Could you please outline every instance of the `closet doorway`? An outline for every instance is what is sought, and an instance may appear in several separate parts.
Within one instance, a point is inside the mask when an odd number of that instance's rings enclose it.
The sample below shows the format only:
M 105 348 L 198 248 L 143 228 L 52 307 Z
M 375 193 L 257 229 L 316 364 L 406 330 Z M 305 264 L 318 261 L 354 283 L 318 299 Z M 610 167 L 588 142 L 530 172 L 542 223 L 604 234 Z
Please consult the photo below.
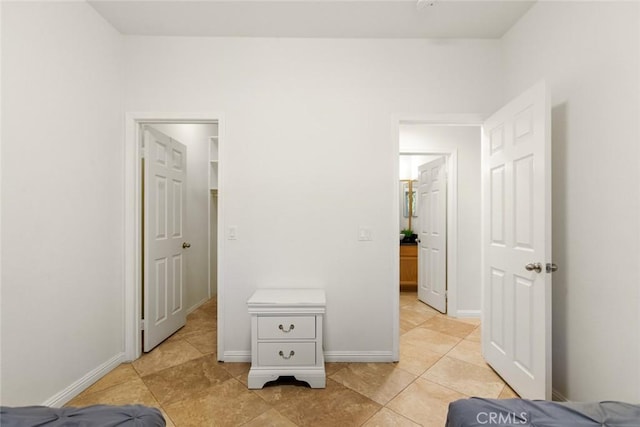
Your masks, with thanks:
M 143 334 L 156 326 L 161 325 L 168 314 L 182 311 L 184 316 L 218 294 L 220 272 L 218 267 L 222 244 L 218 240 L 221 219 L 219 198 L 221 194 L 220 164 L 223 129 L 221 114 L 191 114 L 133 113 L 127 115 L 127 133 L 125 153 L 127 168 L 125 172 L 126 193 L 125 204 L 126 254 L 125 299 L 125 355 L 128 360 L 136 360 L 143 351 L 148 351 L 165 338 L 162 334 L 151 342 L 146 342 Z M 181 246 L 176 255 L 162 259 L 150 259 L 148 255 L 154 253 L 149 246 L 153 241 L 150 237 L 159 235 L 161 244 L 164 231 L 168 235 L 180 236 Z M 165 179 L 160 175 L 150 175 L 148 167 L 154 155 L 171 168 L 179 166 L 185 170 L 184 185 L 180 184 L 182 177 Z M 175 207 L 171 200 L 181 199 L 185 207 L 181 214 L 164 215 Z M 175 143 L 179 150 L 167 149 L 163 160 L 162 140 L 170 145 Z M 164 272 L 167 265 L 172 268 L 154 284 L 154 272 Z M 155 144 L 147 138 L 151 132 L 158 137 Z M 147 226 L 158 223 L 168 225 L 164 230 L 156 225 L 151 229 Z M 168 292 L 156 292 L 164 286 Z M 150 221 L 148 215 L 153 211 L 154 218 Z M 218 347 L 222 340 L 218 334 Z M 155 193 L 149 201 L 149 193 Z M 165 221 L 171 216 L 172 222 Z M 179 274 L 182 269 L 182 281 Z
M 142 271 L 143 351 L 148 352 L 186 324 L 186 316 L 215 295 L 216 287 L 215 241 L 211 237 L 218 234 L 215 230 L 217 211 L 218 123 L 142 123 L 143 174 L 142 215 Z

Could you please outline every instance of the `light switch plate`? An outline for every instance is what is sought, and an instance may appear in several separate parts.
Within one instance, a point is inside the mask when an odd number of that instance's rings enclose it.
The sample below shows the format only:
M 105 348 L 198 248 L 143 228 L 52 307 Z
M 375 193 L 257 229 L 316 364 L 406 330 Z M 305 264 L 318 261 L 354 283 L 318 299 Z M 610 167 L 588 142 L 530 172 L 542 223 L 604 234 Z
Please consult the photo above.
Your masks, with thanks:
M 237 226 L 229 226 L 227 230 L 227 239 L 230 240 L 237 240 L 237 232 L 238 234 Z

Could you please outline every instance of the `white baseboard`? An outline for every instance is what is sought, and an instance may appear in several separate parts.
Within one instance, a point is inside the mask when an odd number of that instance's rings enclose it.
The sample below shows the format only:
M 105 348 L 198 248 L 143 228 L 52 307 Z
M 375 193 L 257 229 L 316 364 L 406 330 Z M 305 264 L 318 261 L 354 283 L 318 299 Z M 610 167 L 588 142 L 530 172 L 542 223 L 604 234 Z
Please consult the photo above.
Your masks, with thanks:
M 225 351 L 224 354 L 223 361 L 232 363 L 245 362 L 251 362 L 251 351 Z
M 552 400 L 555 401 L 565 402 L 569 400 L 568 399 L 558 391 L 555 389 L 553 389 L 552 392 Z
M 191 313 L 197 309 L 209 300 L 209 298 L 204 298 L 186 310 L 186 313 L 187 315 Z
M 42 405 L 53 407 L 61 407 L 115 368 L 125 361 L 125 354 L 123 352 L 117 354 L 70 385 L 45 401 Z
M 368 351 L 364 352 L 344 351 L 327 351 L 323 353 L 326 362 L 355 362 L 393 362 L 393 355 L 391 351 Z M 223 361 L 231 363 L 244 362 L 251 362 L 251 355 L 250 351 L 225 351 Z
M 481 310 L 457 310 L 457 311 L 454 317 L 469 318 L 480 318 L 481 316 Z
M 326 362 L 353 362 L 355 363 L 360 362 L 393 362 L 393 355 L 391 351 L 366 351 L 362 352 L 354 351 L 328 351 L 324 353 Z

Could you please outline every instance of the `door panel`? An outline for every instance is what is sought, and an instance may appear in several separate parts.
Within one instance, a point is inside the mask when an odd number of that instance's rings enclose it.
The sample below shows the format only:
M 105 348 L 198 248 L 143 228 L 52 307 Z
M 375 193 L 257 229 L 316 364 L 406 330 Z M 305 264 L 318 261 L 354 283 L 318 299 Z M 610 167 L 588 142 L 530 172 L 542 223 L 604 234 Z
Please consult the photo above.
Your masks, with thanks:
M 506 353 L 505 348 L 505 340 L 504 321 L 506 312 L 504 303 L 505 283 L 505 272 L 492 267 L 490 279 L 490 293 L 491 321 L 486 325 L 486 329 L 490 332 L 490 341 L 492 346 L 502 353 Z
M 183 309 L 183 290 L 184 288 L 183 279 L 186 275 L 183 267 L 184 263 L 183 262 L 184 258 L 182 254 L 178 254 L 173 256 L 173 271 L 172 292 L 172 296 L 171 300 L 173 304 L 171 308 L 172 309 L 171 314 L 173 315 L 177 313 Z
M 539 84 L 505 106 L 488 119 L 483 127 L 482 160 L 482 274 L 484 301 L 482 320 L 483 328 L 482 345 L 484 358 L 511 386 L 521 397 L 535 399 L 550 399 L 551 392 L 551 276 L 544 271 L 545 264 L 551 261 L 551 201 L 550 116 L 549 99 L 544 84 Z M 537 272 L 526 265 L 539 263 L 543 271 Z
M 184 184 L 182 181 L 174 179 L 172 188 L 173 192 L 172 214 L 173 218 L 172 236 L 175 238 L 183 238 L 183 221 L 182 208 L 184 204 L 183 199 L 183 194 Z
M 144 200 L 144 312 L 145 326 L 143 344 L 143 349 L 146 353 L 187 323 L 183 299 L 185 280 L 185 261 L 183 249 L 184 234 L 186 175 L 186 146 L 151 128 L 146 125 L 143 130 L 144 145 L 146 153 Z

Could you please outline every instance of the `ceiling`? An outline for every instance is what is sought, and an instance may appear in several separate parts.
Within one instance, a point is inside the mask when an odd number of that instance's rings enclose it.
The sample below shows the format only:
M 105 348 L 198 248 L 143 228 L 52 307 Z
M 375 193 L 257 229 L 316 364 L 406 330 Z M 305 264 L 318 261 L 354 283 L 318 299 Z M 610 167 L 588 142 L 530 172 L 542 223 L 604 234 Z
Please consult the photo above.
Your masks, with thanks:
M 532 5 L 535 1 L 507 0 L 503 1 L 411 0 L 290 0 L 278 1 L 264 0 L 190 1 L 150 0 L 136 1 L 90 0 L 90 4 L 121 33 L 129 35 L 241 37 L 356 38 L 500 38 Z

